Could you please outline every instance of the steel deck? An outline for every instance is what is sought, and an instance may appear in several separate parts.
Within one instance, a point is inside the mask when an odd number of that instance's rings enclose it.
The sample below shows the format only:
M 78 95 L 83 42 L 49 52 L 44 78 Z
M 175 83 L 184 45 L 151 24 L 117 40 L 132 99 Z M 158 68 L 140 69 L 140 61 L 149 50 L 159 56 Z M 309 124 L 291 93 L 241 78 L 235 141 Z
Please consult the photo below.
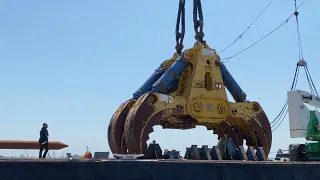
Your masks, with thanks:
M 204 160 L 200 161 L 194 160 L 107 160 L 103 161 L 87 160 L 14 160 L 9 160 L 0 160 L 0 180 L 9 180 L 13 179 L 34 180 L 61 180 L 65 179 L 80 180 L 125 180 L 127 179 L 134 180 L 203 180 L 207 179 L 214 180 L 232 180 L 236 179 L 241 180 L 294 180 L 317 179 L 320 175 L 320 162 L 275 162 L 277 161 L 267 162 L 239 161 L 209 161 Z

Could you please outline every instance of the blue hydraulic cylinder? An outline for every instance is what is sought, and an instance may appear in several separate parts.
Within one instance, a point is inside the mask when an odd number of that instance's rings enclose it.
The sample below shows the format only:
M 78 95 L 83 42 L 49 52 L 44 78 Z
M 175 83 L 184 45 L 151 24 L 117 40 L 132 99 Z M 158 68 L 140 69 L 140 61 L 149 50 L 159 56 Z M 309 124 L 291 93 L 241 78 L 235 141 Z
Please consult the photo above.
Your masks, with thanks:
M 164 74 L 165 70 L 165 69 L 160 66 L 154 71 L 154 72 L 141 86 L 138 90 L 134 92 L 133 97 L 135 99 L 137 99 L 142 95 L 150 90 L 152 85 Z
M 246 100 L 246 95 L 245 93 L 238 84 L 230 73 L 227 69 L 225 65 L 222 62 L 220 65 L 220 69 L 224 83 L 224 85 L 228 90 L 233 97 L 233 99 L 237 102 L 245 102 Z
M 166 71 L 152 86 L 152 87 L 151 91 L 165 94 L 168 89 L 175 81 L 181 74 L 185 68 L 189 65 L 188 61 L 183 58 L 183 56 L 180 56 Z

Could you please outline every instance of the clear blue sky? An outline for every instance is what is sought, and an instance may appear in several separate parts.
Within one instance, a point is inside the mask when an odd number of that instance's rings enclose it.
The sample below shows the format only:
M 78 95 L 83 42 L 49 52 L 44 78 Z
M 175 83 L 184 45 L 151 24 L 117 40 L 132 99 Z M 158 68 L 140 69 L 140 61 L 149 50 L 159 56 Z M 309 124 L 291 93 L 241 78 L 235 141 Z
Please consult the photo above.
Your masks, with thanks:
M 150 1 L 146 0 L 106 1 L 63 0 L 47 1 L 12 1 L 0 1 L 0 135 L 0 139 L 21 140 L 38 140 L 39 131 L 43 122 L 49 123 L 50 141 L 58 140 L 71 145 L 66 149 L 55 153 L 59 155 L 63 153 L 83 154 L 87 145 L 94 151 L 108 151 L 107 130 L 109 120 L 120 104 L 131 97 L 134 92 L 163 60 L 170 58 L 174 52 L 175 40 L 174 32 L 177 10 L 177 1 Z M 249 99 L 259 101 L 271 121 L 277 115 L 286 99 L 286 92 L 290 87 L 298 57 L 296 27 L 294 19 L 256 46 L 229 61 L 226 66 L 247 94 Z M 253 0 L 241 1 L 202 0 L 205 26 L 205 38 L 210 46 L 219 52 L 239 35 L 263 9 L 269 0 L 257 1 Z M 318 86 L 317 78 L 320 74 L 317 70 L 319 66 L 319 56 L 320 26 L 318 9 L 320 2 L 313 0 L 307 0 L 300 11 L 300 22 L 304 55 L 316 85 Z M 222 58 L 232 55 L 248 46 L 275 28 L 293 12 L 294 8 L 293 0 L 276 0 L 270 7 L 239 41 L 222 54 Z M 205 144 L 212 145 L 216 143 L 216 137 L 202 127 L 186 131 L 156 129 L 150 138 L 156 140 L 165 148 L 184 150 L 186 146 L 193 144 L 201 145 Z M 289 143 L 298 141 L 289 139 L 288 118 L 274 134 L 272 151 L 282 148 L 286 148 Z M 186 26 L 185 48 L 191 47 L 194 42 L 194 33 L 192 23 L 192 0 L 187 0 L 186 15 Z M 308 90 L 305 77 L 301 76 L 298 88 Z M 20 155 L 23 151 L 0 151 L 1 155 Z M 28 151 L 29 154 L 37 155 L 37 151 Z

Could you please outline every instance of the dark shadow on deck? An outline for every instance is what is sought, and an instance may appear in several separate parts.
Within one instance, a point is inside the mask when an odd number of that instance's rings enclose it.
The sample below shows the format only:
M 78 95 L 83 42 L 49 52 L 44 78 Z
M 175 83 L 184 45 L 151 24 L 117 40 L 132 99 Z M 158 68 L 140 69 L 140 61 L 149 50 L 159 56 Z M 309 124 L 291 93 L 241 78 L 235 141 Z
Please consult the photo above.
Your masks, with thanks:
M 195 161 L 110 161 L 100 162 L 82 161 L 78 162 L 66 161 L 44 161 L 36 160 L 32 161 L 0 161 L 0 180 L 61 180 L 65 179 L 72 180 L 156 180 L 242 180 L 296 180 L 317 179 L 320 175 L 320 164 L 312 163 L 281 163 L 259 162 L 225 162 Z

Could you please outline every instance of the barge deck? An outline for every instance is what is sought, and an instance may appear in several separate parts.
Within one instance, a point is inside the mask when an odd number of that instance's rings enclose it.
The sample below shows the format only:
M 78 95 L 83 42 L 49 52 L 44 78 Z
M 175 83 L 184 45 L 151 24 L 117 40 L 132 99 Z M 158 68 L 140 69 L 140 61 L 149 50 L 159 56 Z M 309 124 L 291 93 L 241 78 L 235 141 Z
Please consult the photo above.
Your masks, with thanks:
M 119 180 L 176 180 L 198 180 L 202 179 L 219 180 L 232 180 L 236 179 L 251 180 L 292 180 L 317 179 L 320 175 L 320 162 L 284 162 L 270 161 L 264 162 L 260 161 L 223 161 L 201 160 L 111 160 L 23 160 L 11 160 L 0 160 L 0 180 L 9 180 L 13 179 L 34 180 L 59 180 L 65 179 L 80 180 L 98 180 L 102 179 Z

